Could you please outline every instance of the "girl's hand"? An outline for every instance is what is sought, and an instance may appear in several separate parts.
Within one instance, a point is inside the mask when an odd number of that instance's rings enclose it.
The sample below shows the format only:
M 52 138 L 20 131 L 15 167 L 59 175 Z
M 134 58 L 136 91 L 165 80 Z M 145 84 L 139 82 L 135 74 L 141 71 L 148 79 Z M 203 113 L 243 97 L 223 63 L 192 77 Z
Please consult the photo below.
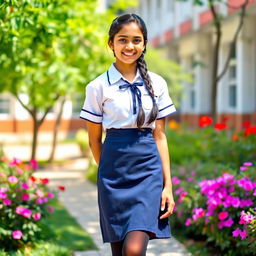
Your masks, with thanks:
M 173 211 L 175 204 L 173 197 L 172 191 L 171 188 L 164 188 L 162 192 L 161 203 L 161 211 L 164 211 L 167 206 L 167 210 L 162 216 L 161 214 L 160 219 L 166 218 L 170 216 L 173 212 Z

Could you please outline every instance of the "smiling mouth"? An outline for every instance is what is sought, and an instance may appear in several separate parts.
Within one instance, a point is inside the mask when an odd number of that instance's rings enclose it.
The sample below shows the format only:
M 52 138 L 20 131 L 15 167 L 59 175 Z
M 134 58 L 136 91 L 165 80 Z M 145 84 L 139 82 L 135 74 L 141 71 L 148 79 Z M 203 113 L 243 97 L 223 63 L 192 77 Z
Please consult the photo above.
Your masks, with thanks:
M 122 53 L 124 56 L 131 57 L 135 55 L 137 54 L 135 53 L 123 53 L 125 52 Z

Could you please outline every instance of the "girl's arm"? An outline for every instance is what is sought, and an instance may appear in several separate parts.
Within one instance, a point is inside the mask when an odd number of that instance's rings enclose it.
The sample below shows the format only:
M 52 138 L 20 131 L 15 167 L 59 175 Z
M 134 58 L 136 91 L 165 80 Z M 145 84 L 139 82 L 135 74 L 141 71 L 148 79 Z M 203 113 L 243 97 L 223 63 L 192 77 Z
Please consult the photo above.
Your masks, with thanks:
M 91 121 L 86 121 L 87 128 L 89 140 L 89 145 L 92 152 L 94 158 L 97 164 L 99 164 L 100 157 L 101 153 L 102 145 L 102 124 L 98 124 L 90 122 Z
M 161 208 L 162 212 L 165 208 L 165 207 L 167 203 L 167 210 L 164 214 L 160 216 L 160 220 L 169 216 L 173 213 L 173 209 L 175 205 L 174 198 L 173 200 L 172 185 L 171 176 L 170 163 L 169 154 L 166 136 L 165 133 L 165 118 L 161 118 L 163 119 L 156 120 L 156 126 L 154 131 L 153 134 L 162 162 L 164 184 L 164 187 L 162 193 L 161 204 Z

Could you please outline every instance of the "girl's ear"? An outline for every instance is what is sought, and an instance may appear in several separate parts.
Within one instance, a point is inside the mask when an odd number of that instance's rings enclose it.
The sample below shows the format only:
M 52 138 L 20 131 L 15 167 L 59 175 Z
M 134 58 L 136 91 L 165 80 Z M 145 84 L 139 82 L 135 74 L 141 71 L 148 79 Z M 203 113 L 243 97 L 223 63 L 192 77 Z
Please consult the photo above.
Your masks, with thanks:
M 111 41 L 108 42 L 109 47 L 113 50 L 114 49 L 113 44 L 113 42 Z

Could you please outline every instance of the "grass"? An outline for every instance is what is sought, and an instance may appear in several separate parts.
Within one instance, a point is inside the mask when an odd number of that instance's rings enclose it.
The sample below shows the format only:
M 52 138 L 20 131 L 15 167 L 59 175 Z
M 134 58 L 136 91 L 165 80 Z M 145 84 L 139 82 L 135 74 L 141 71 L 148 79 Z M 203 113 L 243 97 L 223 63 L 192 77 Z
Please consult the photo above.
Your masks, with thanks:
M 26 255 L 35 256 L 72 256 L 74 251 L 98 250 L 92 239 L 87 232 L 83 230 L 75 218 L 70 215 L 61 202 L 55 200 L 52 205 L 55 209 L 54 213 L 50 214 L 40 225 L 42 232 L 42 239 L 37 242 L 33 246 L 29 245 L 25 248 L 19 250 L 15 252 L 13 251 L 4 252 L 4 251 L 0 249 L 0 256 L 28 256 Z

